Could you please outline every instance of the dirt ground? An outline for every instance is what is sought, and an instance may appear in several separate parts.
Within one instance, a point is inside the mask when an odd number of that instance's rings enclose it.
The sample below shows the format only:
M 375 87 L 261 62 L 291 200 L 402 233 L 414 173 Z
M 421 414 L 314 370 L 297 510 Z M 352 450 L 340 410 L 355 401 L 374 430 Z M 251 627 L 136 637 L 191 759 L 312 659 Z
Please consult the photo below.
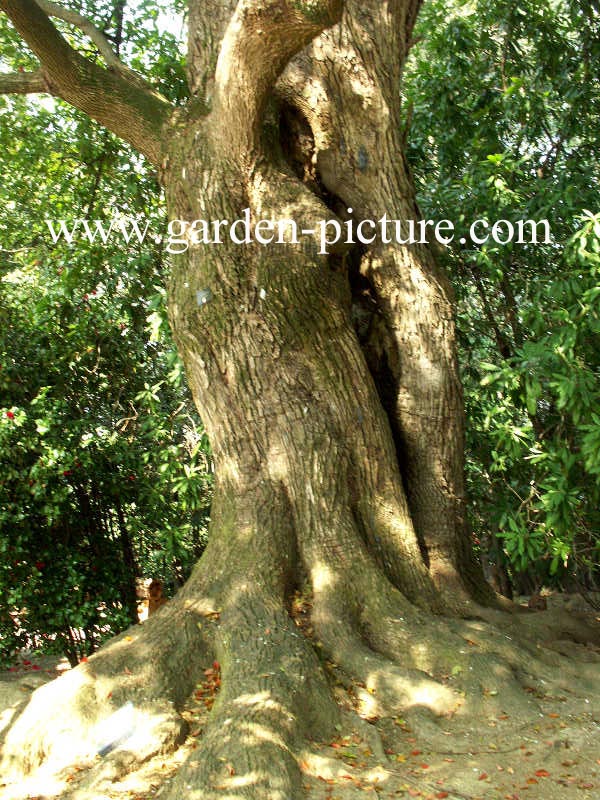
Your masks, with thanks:
M 357 800 L 368 797 L 390 800 L 401 797 L 438 798 L 464 800 L 600 800 L 600 651 L 591 647 L 587 660 L 598 665 L 598 691 L 586 698 L 574 685 L 571 691 L 541 693 L 539 687 L 533 692 L 539 707 L 538 719 L 525 721 L 516 713 L 485 713 L 486 696 L 481 696 L 482 710 L 476 727 L 466 727 L 460 717 L 435 719 L 421 711 L 393 719 L 361 720 L 352 710 L 355 705 L 352 691 L 338 683 L 332 671 L 332 683 L 341 706 L 349 711 L 334 741 L 312 743 L 300 759 L 307 797 L 316 800 Z M 130 774 L 108 781 L 100 794 L 84 789 L 83 774 L 75 770 L 59 785 L 45 785 L 42 777 L 0 790 L 1 800 L 42 800 L 55 796 L 77 800 L 148 800 L 161 797 L 161 789 L 169 782 L 192 750 L 202 746 L 202 734 L 214 697 L 214 674 L 208 667 L 204 686 L 200 686 L 184 712 L 192 731 L 185 744 L 174 753 L 152 759 Z M 56 659 L 28 657 L 10 672 L 0 673 L 0 734 L 28 694 L 69 665 Z M 548 597 L 548 615 L 556 607 L 585 612 L 590 622 L 600 623 L 600 613 L 591 609 L 579 597 L 555 595 Z

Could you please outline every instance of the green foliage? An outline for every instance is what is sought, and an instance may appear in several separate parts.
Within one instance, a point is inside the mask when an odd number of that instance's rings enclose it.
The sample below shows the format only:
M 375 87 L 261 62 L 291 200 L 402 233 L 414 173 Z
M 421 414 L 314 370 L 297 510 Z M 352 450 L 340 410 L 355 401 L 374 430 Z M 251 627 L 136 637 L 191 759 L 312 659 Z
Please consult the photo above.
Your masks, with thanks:
M 468 474 L 474 535 L 498 562 L 508 557 L 516 577 L 527 571 L 536 585 L 575 577 L 581 584 L 597 581 L 599 560 L 600 384 L 598 298 L 598 219 L 585 209 L 598 210 L 598 168 L 600 161 L 597 122 L 600 111 L 600 15 L 593 3 L 565 0 L 549 3 L 480 0 L 476 2 L 427 3 L 420 23 L 423 40 L 414 53 L 405 91 L 414 116 L 408 140 L 424 213 L 433 218 L 451 218 L 468 225 L 476 219 L 549 219 L 553 235 L 552 244 L 468 247 L 457 244 L 440 255 L 453 275 L 458 301 L 458 319 L 468 424 Z
M 5 212 L 0 218 L 0 658 L 6 661 L 17 648 L 27 645 L 65 652 L 73 663 L 136 619 L 135 577 L 145 575 L 161 578 L 170 592 L 186 578 L 205 545 L 212 477 L 210 447 L 192 405 L 166 320 L 162 242 L 159 236 L 141 243 L 116 240 L 103 244 L 52 242 L 44 219 L 109 218 L 118 213 L 148 218 L 155 234 L 164 225 L 161 194 L 154 178 L 127 149 L 88 120 L 57 103 L 51 111 L 38 107 L 30 114 L 31 100 L 0 100 L 0 158 L 5 179 L 0 187 L 0 202 Z
M 486 406 L 483 426 L 492 447 L 490 468 L 495 480 L 502 479 L 519 503 L 509 503 L 497 522 L 507 552 L 513 564 L 522 571 L 539 562 L 546 562 L 542 574 L 552 576 L 569 567 L 569 561 L 581 571 L 594 569 L 600 560 L 600 444 L 600 272 L 600 216 L 589 216 L 567 250 L 562 273 L 540 287 L 524 320 L 530 332 L 529 338 L 516 350 L 513 357 L 495 364 L 481 365 L 488 370 L 481 383 Z

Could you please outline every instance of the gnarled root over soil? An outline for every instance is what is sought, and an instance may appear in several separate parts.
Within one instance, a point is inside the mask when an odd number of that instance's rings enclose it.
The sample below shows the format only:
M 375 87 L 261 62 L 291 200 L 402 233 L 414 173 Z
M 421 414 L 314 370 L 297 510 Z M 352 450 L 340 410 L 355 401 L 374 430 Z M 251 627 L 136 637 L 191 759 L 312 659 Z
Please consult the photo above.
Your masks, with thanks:
M 538 697 L 586 691 L 593 705 L 599 698 L 593 680 L 598 668 L 598 648 L 578 646 L 584 659 L 574 664 L 542 645 L 551 639 L 580 638 L 593 632 L 575 621 L 570 632 L 553 630 L 546 614 L 520 615 L 481 611 L 487 619 L 451 619 L 431 615 L 411 604 L 387 579 L 365 549 L 355 548 L 353 560 L 319 559 L 313 551 L 306 593 L 300 598 L 290 565 L 297 563 L 288 543 L 295 540 L 282 525 L 270 527 L 258 503 L 231 541 L 236 553 L 210 547 L 185 588 L 144 625 L 126 632 L 71 672 L 37 690 L 3 738 L 2 763 L 6 797 L 28 796 L 35 777 L 42 781 L 43 795 L 97 799 L 110 793 L 111 784 L 157 754 L 177 749 L 195 726 L 196 742 L 172 780 L 164 784 L 159 796 L 172 800 L 183 797 L 210 800 L 298 800 L 305 796 L 303 770 L 311 742 L 332 740 L 344 721 L 350 703 L 364 720 L 405 715 L 433 742 L 443 727 L 453 732 L 452 745 L 460 749 L 460 737 L 477 721 L 508 717 L 522 722 L 539 715 Z M 210 713 L 187 722 L 182 710 L 209 674 L 211 679 Z M 98 726 L 121 708 L 121 716 L 109 731 Z M 258 553 L 251 543 L 260 520 L 263 546 Z M 215 509 L 221 525 L 228 526 L 227 506 Z M 345 696 L 346 712 L 335 700 Z

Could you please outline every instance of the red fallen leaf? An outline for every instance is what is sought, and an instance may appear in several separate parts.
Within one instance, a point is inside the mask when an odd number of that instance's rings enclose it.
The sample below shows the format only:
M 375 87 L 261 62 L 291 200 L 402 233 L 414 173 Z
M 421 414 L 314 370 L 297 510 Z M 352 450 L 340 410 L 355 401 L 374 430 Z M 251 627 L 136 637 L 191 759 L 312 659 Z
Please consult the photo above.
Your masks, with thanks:
M 488 778 L 488 774 L 484 772 L 482 773 L 481 773 L 478 779 L 480 781 L 486 780 Z
M 434 796 L 439 800 L 443 800 L 443 798 L 447 798 L 449 795 L 449 793 L 445 791 L 440 791 Z
M 417 756 L 421 754 L 423 752 L 420 750 L 414 750 L 409 754 L 412 756 Z
M 550 773 L 546 770 L 544 769 L 540 769 L 535 772 L 536 777 L 550 777 Z
M 17 668 L 19 667 L 13 666 L 7 669 L 9 670 L 7 671 L 11 672 L 15 672 L 19 669 Z
M 420 765 L 422 769 L 429 769 L 429 765 L 424 763 Z
M 529 778 L 526 782 L 527 784 L 534 785 L 539 783 L 537 779 L 533 778 Z
M 35 671 L 41 670 L 41 667 L 39 665 L 35 665 L 35 664 L 31 666 L 31 669 Z
M 25 660 L 22 662 L 24 666 L 30 666 L 32 662 L 28 660 Z
M 422 796 L 422 792 L 418 790 L 411 788 L 408 789 L 408 794 L 413 797 L 418 797 Z
M 557 713 L 549 713 L 547 716 L 550 718 L 557 719 L 561 716 Z
M 86 663 L 88 662 L 88 658 L 84 656 L 80 659 L 80 663 Z
M 388 748 L 386 749 L 385 750 L 385 754 L 390 755 L 394 754 L 394 750 L 389 748 Z
M 340 743 L 334 742 L 332 742 L 330 746 L 335 749 L 337 749 L 341 748 L 341 747 Z

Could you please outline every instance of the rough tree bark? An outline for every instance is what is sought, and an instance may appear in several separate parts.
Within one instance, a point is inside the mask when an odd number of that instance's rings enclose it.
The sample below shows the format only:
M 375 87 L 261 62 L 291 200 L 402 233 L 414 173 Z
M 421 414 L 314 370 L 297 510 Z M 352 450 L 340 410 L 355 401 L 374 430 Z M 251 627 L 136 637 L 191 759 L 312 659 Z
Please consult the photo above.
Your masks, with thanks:
M 375 244 L 320 256 L 316 239 L 300 245 L 238 246 L 225 239 L 220 246 L 195 246 L 173 260 L 169 289 L 170 320 L 193 394 L 214 449 L 217 476 L 208 548 L 182 591 L 142 627 L 118 638 L 51 688 L 41 688 L 5 737 L 3 767 L 25 773 L 46 760 L 57 769 L 92 755 L 87 737 L 95 724 L 128 699 L 135 703 L 146 733 L 129 754 L 137 761 L 181 741 L 186 729 L 178 711 L 213 658 L 221 664 L 222 688 L 201 745 L 164 796 L 290 800 L 304 796 L 297 756 L 306 738 L 330 736 L 339 717 L 322 665 L 325 656 L 364 688 L 373 713 L 391 713 L 419 705 L 439 714 L 453 713 L 490 681 L 504 680 L 503 709 L 525 702 L 516 689 L 534 650 L 510 648 L 490 631 L 478 628 L 478 654 L 460 649 L 471 623 L 439 617 L 446 610 L 473 616 L 496 602 L 472 553 L 464 522 L 463 411 L 456 356 L 452 293 L 429 248 Z M 41 85 L 82 109 L 135 146 L 159 168 L 171 219 L 236 220 L 248 206 L 256 219 L 295 219 L 299 228 L 314 229 L 318 220 L 347 217 L 349 207 L 356 219 L 419 218 L 411 178 L 404 158 L 400 85 L 420 0 L 250 0 L 190 3 L 188 69 L 191 101 L 177 111 L 126 69 L 93 67 L 72 51 L 34 0 L 0 0 L 2 6 L 40 61 L 39 73 L 0 77 L 0 91 L 39 91 Z M 291 597 L 298 588 L 311 595 L 314 639 L 302 637 L 290 616 Z M 90 785 L 127 767 L 113 755 L 91 774 Z M 198 292 L 211 299 L 199 306 Z

